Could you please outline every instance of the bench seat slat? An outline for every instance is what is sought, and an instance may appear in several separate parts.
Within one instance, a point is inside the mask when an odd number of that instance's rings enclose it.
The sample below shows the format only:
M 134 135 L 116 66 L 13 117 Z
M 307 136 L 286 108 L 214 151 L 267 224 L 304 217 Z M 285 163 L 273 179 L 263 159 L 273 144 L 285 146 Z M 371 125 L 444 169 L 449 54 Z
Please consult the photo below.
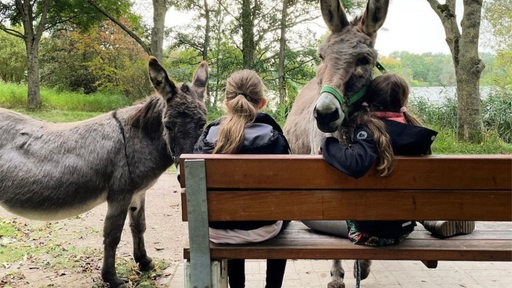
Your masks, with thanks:
M 214 221 L 243 220 L 321 220 L 348 219 L 371 220 L 425 219 L 500 221 L 512 221 L 512 193 L 508 191 L 486 191 L 474 190 L 470 191 L 448 190 L 443 191 L 421 190 L 369 190 L 365 191 L 352 190 L 303 190 L 235 191 L 210 191 L 208 195 L 209 203 L 209 219 Z M 186 207 L 183 207 L 183 217 L 186 222 Z M 435 211 L 429 207 L 436 207 Z
M 293 259 L 363 259 L 386 260 L 416 260 L 481 261 L 512 261 L 512 231 L 510 223 L 501 224 L 502 230 L 490 230 L 480 229 L 469 235 L 463 235 L 441 240 L 432 236 L 427 232 L 420 229 L 415 231 L 404 241 L 399 245 L 376 248 L 352 244 L 348 239 L 315 233 L 299 222 L 292 222 L 288 228 L 277 237 L 268 241 L 256 244 L 234 245 L 227 245 L 210 243 L 211 259 L 278 259 L 282 258 Z M 184 257 L 188 258 L 188 249 L 184 249 Z

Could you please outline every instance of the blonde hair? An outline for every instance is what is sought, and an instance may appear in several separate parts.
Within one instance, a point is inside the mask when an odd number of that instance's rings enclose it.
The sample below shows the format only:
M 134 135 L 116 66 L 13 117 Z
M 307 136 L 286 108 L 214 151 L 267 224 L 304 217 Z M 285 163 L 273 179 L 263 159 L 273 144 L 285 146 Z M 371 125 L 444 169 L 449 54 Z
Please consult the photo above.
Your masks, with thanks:
M 264 98 L 264 85 L 261 78 L 255 71 L 245 69 L 234 72 L 227 80 L 225 91 L 225 102 L 227 109 L 227 115 L 222 118 L 220 126 L 218 138 L 212 153 L 223 154 L 237 153 L 243 141 L 245 126 L 254 121 L 260 105 Z

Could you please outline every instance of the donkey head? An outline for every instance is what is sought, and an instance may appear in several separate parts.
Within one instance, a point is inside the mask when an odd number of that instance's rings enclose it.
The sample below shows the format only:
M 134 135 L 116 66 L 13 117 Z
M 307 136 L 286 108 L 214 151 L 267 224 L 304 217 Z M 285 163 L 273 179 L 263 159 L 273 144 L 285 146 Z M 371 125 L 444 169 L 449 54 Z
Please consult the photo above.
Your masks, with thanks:
M 384 22 L 389 4 L 389 0 L 369 0 L 364 15 L 355 19 L 351 22 L 347 21 L 347 16 L 339 0 L 320 0 L 323 18 L 331 33 L 324 43 L 319 47 L 318 52 L 321 62 L 318 68 L 317 75 L 320 94 L 315 104 L 314 115 L 318 128 L 323 132 L 335 132 L 340 128 L 344 120 L 351 112 L 356 110 L 360 107 L 365 90 L 372 78 L 372 72 L 377 60 L 377 53 L 374 47 L 377 32 Z
M 207 121 L 207 111 L 203 101 L 208 79 L 208 65 L 204 61 L 200 63 L 194 75 L 191 85 L 185 83 L 178 87 L 168 76 L 164 68 L 158 62 L 155 58 L 151 57 L 149 63 L 149 73 L 151 82 L 157 93 L 161 95 L 165 102 L 165 106 L 162 115 L 162 121 L 164 128 L 163 135 L 167 144 L 170 153 L 174 158 L 174 162 L 177 163 L 179 155 L 192 152 L 195 143 L 199 137 Z

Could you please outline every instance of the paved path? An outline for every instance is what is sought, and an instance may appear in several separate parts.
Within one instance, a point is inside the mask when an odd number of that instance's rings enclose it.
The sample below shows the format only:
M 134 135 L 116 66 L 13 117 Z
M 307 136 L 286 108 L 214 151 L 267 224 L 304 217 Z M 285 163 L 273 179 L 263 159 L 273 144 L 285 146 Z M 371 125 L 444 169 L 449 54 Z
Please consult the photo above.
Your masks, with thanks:
M 369 277 L 361 282 L 361 287 L 366 288 L 418 288 L 450 288 L 455 287 L 478 288 L 501 288 L 512 287 L 512 263 L 496 262 L 492 263 L 472 262 L 439 262 L 437 269 L 428 269 L 420 261 L 374 261 Z M 315 288 L 320 287 L 325 288 L 330 280 L 329 272 L 330 266 L 330 261 L 316 260 L 289 260 L 287 266 L 283 288 Z M 257 260 L 248 260 L 246 264 L 247 273 L 246 288 L 264 288 L 265 262 Z M 183 265 L 179 264 L 176 273 L 170 281 L 168 288 L 183 288 Z M 355 286 L 355 280 L 352 274 L 353 261 L 344 260 L 343 265 L 346 272 L 345 284 L 347 288 Z

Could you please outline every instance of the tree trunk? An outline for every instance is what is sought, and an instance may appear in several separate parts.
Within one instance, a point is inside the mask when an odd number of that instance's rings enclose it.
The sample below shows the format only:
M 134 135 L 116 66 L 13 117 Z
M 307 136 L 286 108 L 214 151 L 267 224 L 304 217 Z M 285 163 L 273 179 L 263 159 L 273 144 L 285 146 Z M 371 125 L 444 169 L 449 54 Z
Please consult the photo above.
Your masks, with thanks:
M 255 52 L 254 31 L 253 14 L 252 16 L 251 0 L 242 0 L 242 7 L 240 21 L 242 28 L 242 45 L 243 63 L 243 67 L 249 69 L 253 69 L 254 67 Z
M 286 39 L 287 22 L 288 12 L 289 0 L 283 0 L 280 27 L 280 42 L 279 49 L 278 72 L 278 78 L 279 100 L 279 105 L 285 102 L 287 92 L 286 91 L 285 61 Z
M 462 33 L 460 44 L 461 57 L 459 57 L 459 67 L 460 71 L 457 76 L 458 96 L 458 103 L 459 107 L 458 112 L 458 128 L 459 138 L 474 143 L 480 143 L 482 140 L 483 125 L 481 113 L 481 102 L 479 81 L 485 65 L 479 57 L 478 47 L 479 39 L 479 34 L 481 18 L 482 0 L 474 1 L 464 0 L 464 15 L 461 23 Z
M 446 41 L 450 49 L 455 68 L 457 87 L 457 98 L 458 110 L 457 108 L 458 139 L 474 143 L 478 143 L 482 142 L 483 124 L 481 115 L 479 83 L 480 77 L 485 65 L 479 57 L 478 49 L 480 24 L 481 18 L 482 0 L 464 0 L 464 12 L 461 24 L 462 34 L 459 31 L 455 11 L 455 0 L 447 0 L 445 4 L 441 4 L 436 0 L 427 0 L 442 22 L 446 35 Z
M 40 74 L 39 69 L 38 48 L 38 44 L 32 43 L 26 43 L 27 59 L 27 63 L 28 67 L 27 72 L 28 76 L 27 80 L 28 92 L 27 99 L 28 97 L 27 108 L 30 109 L 37 109 L 41 107 L 40 90 Z M 30 40 L 26 42 L 31 42 Z
M 203 5 L 204 3 L 204 17 L 206 22 L 205 27 L 205 32 L 202 51 L 202 56 L 203 60 L 207 61 L 208 59 L 208 50 L 210 43 L 211 24 L 210 21 L 210 12 L 207 0 L 204 0 Z
M 151 31 L 151 51 L 154 57 L 156 57 L 161 63 L 163 55 L 163 45 L 165 25 L 165 18 L 168 8 L 166 4 L 166 0 L 153 0 L 153 27 Z
M 42 1 L 40 4 L 40 16 L 37 22 L 34 18 L 33 4 L 28 0 L 15 0 L 16 7 L 22 16 L 22 20 L 24 31 L 24 37 L 23 39 L 25 43 L 27 62 L 27 84 L 28 88 L 27 99 L 27 109 L 37 109 L 41 107 L 40 88 L 40 78 L 38 52 L 40 39 L 47 23 L 48 0 Z

